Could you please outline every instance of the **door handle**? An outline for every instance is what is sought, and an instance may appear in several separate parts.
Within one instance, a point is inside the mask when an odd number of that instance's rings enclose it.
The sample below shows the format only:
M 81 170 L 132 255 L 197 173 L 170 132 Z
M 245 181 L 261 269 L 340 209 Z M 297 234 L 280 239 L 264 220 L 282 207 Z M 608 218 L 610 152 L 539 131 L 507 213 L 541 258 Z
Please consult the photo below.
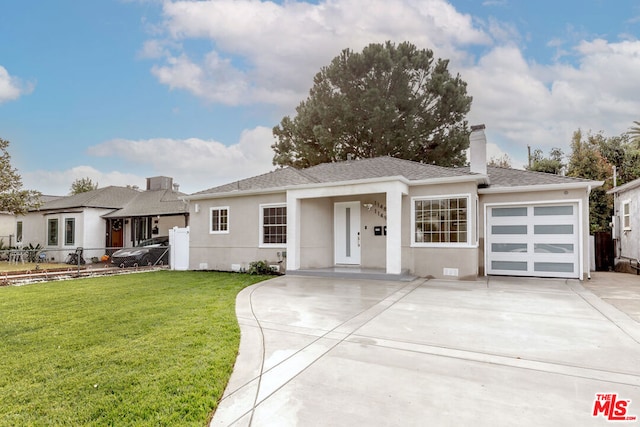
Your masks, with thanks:
M 358 241 L 358 247 L 359 247 L 361 246 L 360 241 L 360 232 L 357 233 Z

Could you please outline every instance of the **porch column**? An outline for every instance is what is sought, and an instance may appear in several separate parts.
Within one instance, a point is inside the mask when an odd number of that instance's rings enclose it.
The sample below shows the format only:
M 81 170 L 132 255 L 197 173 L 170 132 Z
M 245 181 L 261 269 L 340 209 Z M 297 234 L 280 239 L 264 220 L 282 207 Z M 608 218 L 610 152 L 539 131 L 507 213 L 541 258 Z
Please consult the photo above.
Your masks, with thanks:
M 287 251 L 286 266 L 287 270 L 296 270 L 300 269 L 300 214 L 301 200 L 287 191 Z
M 401 234 L 402 228 L 402 195 L 403 193 L 401 188 L 394 188 L 386 191 L 387 219 L 386 254 L 386 274 L 401 274 L 402 266 L 402 249 L 401 244 L 402 238 Z

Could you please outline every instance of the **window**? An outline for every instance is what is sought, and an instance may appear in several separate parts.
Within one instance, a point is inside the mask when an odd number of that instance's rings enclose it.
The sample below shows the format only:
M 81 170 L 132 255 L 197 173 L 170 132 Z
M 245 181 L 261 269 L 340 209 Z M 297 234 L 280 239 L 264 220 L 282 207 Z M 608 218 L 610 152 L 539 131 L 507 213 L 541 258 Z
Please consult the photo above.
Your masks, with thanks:
M 21 221 L 17 221 L 16 226 L 16 240 L 17 242 L 21 242 L 22 241 L 23 233 L 23 222 Z
M 229 207 L 216 207 L 210 209 L 210 234 L 221 234 L 229 232 Z
M 149 239 L 151 236 L 151 221 L 149 217 L 137 217 L 132 219 L 133 228 L 132 237 L 133 245 L 136 246 L 142 241 Z
M 632 229 L 631 228 L 630 221 L 630 201 L 625 201 L 622 206 L 623 210 L 622 216 L 623 224 L 623 229 L 628 230 Z
M 65 221 L 65 245 L 74 245 L 75 241 L 75 219 L 73 218 L 66 218 Z
M 441 198 L 422 198 L 413 200 L 414 236 L 414 243 L 419 244 L 452 244 L 456 245 L 463 244 L 469 244 L 468 215 L 469 196 L 459 196 L 461 197 Z
M 286 247 L 287 221 L 287 210 L 285 205 L 279 204 L 281 205 L 261 205 L 260 208 L 261 212 L 260 219 L 260 245 L 264 245 Z
M 50 246 L 57 246 L 58 244 L 58 219 L 49 219 L 47 223 L 47 244 Z

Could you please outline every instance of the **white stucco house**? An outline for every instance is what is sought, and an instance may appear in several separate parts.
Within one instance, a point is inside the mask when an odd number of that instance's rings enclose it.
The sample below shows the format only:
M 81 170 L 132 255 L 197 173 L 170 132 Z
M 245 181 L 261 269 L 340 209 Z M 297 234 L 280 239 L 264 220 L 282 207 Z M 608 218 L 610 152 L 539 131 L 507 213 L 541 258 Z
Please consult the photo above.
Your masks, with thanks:
M 9 212 L 0 212 L 0 247 L 11 246 L 15 244 L 16 240 L 16 220 L 15 215 Z
M 449 168 L 386 157 L 321 164 L 304 169 L 286 168 L 202 191 L 184 197 L 190 204 L 190 269 L 228 270 L 259 260 L 284 261 L 288 273 L 343 266 L 364 269 L 380 269 L 388 275 L 408 274 L 427 277 L 464 279 L 487 275 L 504 275 L 582 278 L 588 274 L 589 192 L 601 182 L 506 168 L 487 167 L 484 125 L 471 128 L 471 166 L 467 168 Z
M 612 233 L 615 245 L 615 262 L 626 261 L 634 261 L 637 267 L 640 260 L 640 179 L 637 179 L 613 188 L 606 193 L 614 195 L 614 211 Z
M 162 176 L 147 178 L 147 188 L 143 191 L 129 187 L 110 186 L 70 196 L 57 198 L 45 202 L 42 206 L 16 218 L 16 227 L 20 230 L 24 244 L 41 245 L 53 258 L 58 250 L 62 255 L 78 247 L 86 248 L 86 257 L 101 256 L 110 249 L 133 246 L 143 240 L 156 236 L 167 236 L 173 227 L 184 227 L 188 225 L 188 211 L 187 204 L 179 198 L 185 195 L 174 188 L 172 178 Z

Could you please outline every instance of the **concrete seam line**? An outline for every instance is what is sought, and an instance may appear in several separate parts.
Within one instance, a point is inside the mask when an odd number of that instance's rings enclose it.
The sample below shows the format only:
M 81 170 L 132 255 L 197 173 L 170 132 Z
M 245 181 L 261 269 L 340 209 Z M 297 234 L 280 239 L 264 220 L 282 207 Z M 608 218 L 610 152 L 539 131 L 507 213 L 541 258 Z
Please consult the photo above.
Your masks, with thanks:
M 260 376 L 264 375 L 264 373 L 269 372 L 313 345 L 334 331 L 362 314 L 368 310 L 404 290 L 409 286 L 415 286 L 412 290 L 402 297 L 401 299 L 407 296 L 429 279 L 424 279 L 420 284 L 413 285 L 413 281 L 408 283 L 402 287 L 371 306 L 359 312 L 322 335 L 275 365 L 265 372 L 261 371 Z M 337 346 L 342 343 L 356 331 L 362 327 L 362 325 L 355 330 L 349 333 L 343 338 L 336 341 L 336 343 L 323 352 L 310 363 L 264 398 L 261 402 L 257 402 L 257 397 L 259 394 L 260 382 L 256 394 L 256 400 L 251 411 L 252 416 L 249 425 L 251 426 L 255 409 L 259 405 L 281 389 L 292 380 L 312 366 L 320 359 L 332 350 Z M 381 313 L 397 303 L 400 299 L 384 309 Z M 238 418 L 235 422 L 245 416 L 249 412 L 245 412 L 242 416 Z M 264 336 L 263 338 L 263 352 L 264 350 Z M 264 353 L 262 364 L 264 365 Z
M 597 307 L 581 294 L 582 292 L 577 292 L 572 289 L 573 292 L 577 295 L 584 301 L 592 307 L 622 332 L 630 338 L 636 343 L 640 344 L 640 341 L 634 336 L 628 332 L 622 327 L 613 319 Z M 599 297 L 592 292 L 586 289 L 583 292 L 588 292 L 595 296 L 606 304 L 608 304 Z M 619 311 L 617 308 L 610 304 L 612 308 Z M 634 319 L 628 318 L 632 321 Z

